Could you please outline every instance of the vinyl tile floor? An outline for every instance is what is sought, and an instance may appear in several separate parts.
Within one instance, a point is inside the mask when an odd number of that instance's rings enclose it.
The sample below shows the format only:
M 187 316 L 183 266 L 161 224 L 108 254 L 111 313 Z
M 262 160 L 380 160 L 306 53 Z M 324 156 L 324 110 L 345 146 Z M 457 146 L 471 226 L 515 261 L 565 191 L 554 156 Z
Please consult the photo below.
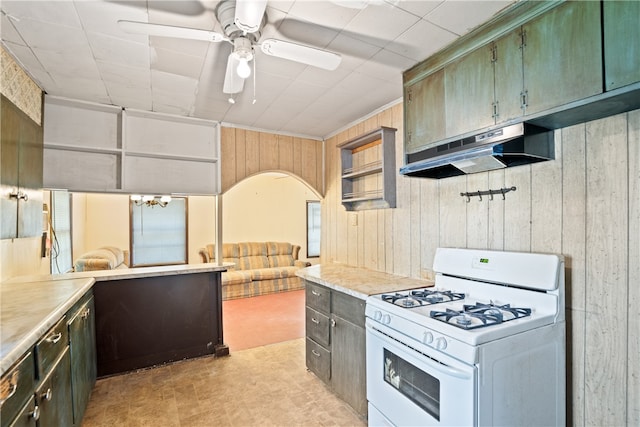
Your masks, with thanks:
M 304 291 L 284 293 L 279 296 L 249 298 L 242 301 L 228 301 L 223 310 L 225 314 L 225 341 L 230 347 L 230 356 L 221 358 L 203 357 L 98 380 L 91 398 L 81 427 L 124 427 L 147 426 L 152 427 L 245 426 L 366 426 L 366 420 L 360 418 L 349 406 L 336 396 L 313 374 L 305 369 L 305 339 L 296 337 L 304 336 Z M 275 325 L 290 324 L 286 331 Z
M 366 426 L 366 420 L 360 418 L 349 406 L 336 396 L 313 374 L 306 370 L 304 359 L 304 338 L 235 352 L 223 358 L 205 357 L 98 380 L 91 397 L 82 425 L 84 427 L 143 426 L 155 427 L 240 426 Z

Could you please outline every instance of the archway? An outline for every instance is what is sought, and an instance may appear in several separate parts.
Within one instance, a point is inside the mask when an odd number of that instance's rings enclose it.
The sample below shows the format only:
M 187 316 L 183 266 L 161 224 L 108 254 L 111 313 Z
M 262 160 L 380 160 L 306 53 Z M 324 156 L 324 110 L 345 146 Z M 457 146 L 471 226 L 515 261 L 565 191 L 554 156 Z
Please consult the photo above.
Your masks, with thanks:
M 307 216 L 306 201 L 321 201 L 320 195 L 314 189 L 300 178 L 290 173 L 284 173 L 280 171 L 270 171 L 256 174 L 246 178 L 237 183 L 222 195 L 222 236 L 225 243 L 248 241 L 281 241 L 295 244 L 301 247 L 299 259 L 315 262 L 307 257 Z

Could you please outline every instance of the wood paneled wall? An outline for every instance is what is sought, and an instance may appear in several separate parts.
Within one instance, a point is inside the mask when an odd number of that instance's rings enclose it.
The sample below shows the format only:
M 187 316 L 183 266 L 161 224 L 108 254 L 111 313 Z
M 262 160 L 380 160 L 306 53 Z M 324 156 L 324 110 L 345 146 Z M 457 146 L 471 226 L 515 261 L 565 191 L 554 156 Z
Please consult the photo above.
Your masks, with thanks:
M 339 262 L 412 277 L 432 278 L 431 268 L 436 247 L 450 246 L 506 250 L 561 253 L 566 258 L 567 376 L 567 424 L 609 426 L 640 425 L 640 110 L 555 131 L 556 160 L 532 165 L 440 180 L 432 180 L 397 176 L 397 209 L 346 212 L 340 203 L 339 150 L 335 145 L 380 126 L 397 127 L 396 144 L 397 168 L 402 164 L 402 106 L 398 104 L 327 140 L 326 145 L 326 195 L 323 201 L 321 262 Z M 518 189 L 494 200 L 473 198 L 468 204 L 460 192 L 494 189 L 513 186 Z
M 275 171 L 287 172 L 299 178 L 317 192 L 320 196 L 324 195 L 322 174 L 323 156 L 323 141 L 268 133 L 229 127 L 221 127 L 221 141 L 222 193 L 226 192 L 231 187 L 245 178 L 260 172 Z

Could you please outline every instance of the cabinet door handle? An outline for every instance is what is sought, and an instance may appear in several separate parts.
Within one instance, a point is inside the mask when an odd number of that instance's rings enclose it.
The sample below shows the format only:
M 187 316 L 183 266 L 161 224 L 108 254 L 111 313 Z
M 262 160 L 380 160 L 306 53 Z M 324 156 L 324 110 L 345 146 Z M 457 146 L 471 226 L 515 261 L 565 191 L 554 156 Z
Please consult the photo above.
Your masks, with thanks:
M 334 327 L 336 326 L 336 322 L 335 319 L 331 319 L 331 326 Z
M 319 324 L 320 323 L 318 319 L 312 318 L 311 317 L 311 321 L 316 324 Z
M 315 296 L 319 296 L 322 295 L 318 292 L 314 290 L 312 290 L 311 293 Z
M 29 413 L 29 417 L 38 422 L 40 414 L 40 410 L 38 406 L 36 405 L 31 413 Z
M 90 313 L 90 308 L 88 308 L 84 310 L 81 316 L 81 318 L 85 320 L 89 317 Z
M 57 333 L 47 338 L 46 341 L 50 343 L 55 344 L 60 341 L 60 340 L 62 337 L 62 333 L 60 332 Z
M 41 393 L 41 399 L 42 399 L 46 401 L 50 401 L 52 398 L 52 392 L 51 388 L 47 388 L 46 392 Z
M 320 357 L 320 353 L 314 349 L 310 351 L 312 352 L 312 354 L 317 357 Z

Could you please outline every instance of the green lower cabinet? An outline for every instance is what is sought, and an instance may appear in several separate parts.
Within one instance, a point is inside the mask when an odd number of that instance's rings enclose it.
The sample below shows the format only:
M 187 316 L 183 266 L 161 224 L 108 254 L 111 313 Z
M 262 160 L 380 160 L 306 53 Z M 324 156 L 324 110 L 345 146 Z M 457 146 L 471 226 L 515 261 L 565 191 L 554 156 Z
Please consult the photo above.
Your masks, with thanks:
M 97 373 L 94 299 L 92 297 L 80 307 L 69 315 L 70 319 L 68 323 L 70 347 L 73 414 L 73 421 L 76 426 L 80 425 L 90 398 L 91 392 L 96 382 Z
M 73 426 L 73 412 L 71 398 L 71 372 L 70 355 L 68 346 L 49 373 L 40 383 L 35 393 L 36 401 L 39 410 L 38 427 L 58 427 Z

